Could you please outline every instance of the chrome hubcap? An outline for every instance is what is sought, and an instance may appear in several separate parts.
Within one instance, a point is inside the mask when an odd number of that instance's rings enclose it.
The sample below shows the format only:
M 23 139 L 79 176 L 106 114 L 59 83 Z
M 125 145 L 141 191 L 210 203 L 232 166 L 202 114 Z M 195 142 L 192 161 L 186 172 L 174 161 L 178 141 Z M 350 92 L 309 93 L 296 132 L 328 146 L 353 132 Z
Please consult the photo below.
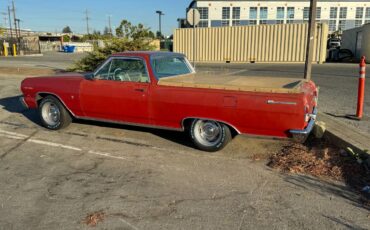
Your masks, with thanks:
M 221 132 L 222 129 L 220 124 L 218 122 L 212 121 L 205 121 L 199 120 L 195 125 L 194 130 L 194 134 L 196 138 L 202 145 L 209 146 L 213 146 L 219 143 L 220 142 L 222 137 Z
M 43 105 L 42 110 L 42 117 L 43 119 L 48 125 L 53 126 L 57 125 L 60 121 L 60 112 L 59 108 L 53 103 L 51 102 L 47 102 Z

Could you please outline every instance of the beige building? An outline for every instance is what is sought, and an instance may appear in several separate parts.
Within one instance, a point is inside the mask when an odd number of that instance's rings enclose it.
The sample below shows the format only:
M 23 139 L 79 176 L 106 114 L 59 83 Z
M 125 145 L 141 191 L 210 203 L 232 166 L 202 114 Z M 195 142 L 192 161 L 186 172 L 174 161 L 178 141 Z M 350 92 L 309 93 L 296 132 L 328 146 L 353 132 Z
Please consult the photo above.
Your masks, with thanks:
M 199 62 L 300 62 L 305 62 L 307 38 L 308 24 L 302 23 L 300 24 L 259 25 L 249 26 L 217 27 L 213 28 L 181 29 L 177 29 L 174 34 L 174 51 L 186 54 L 189 59 Z M 326 49 L 328 33 L 328 24 L 317 24 L 314 51 L 314 61 L 318 63 L 325 63 L 326 55 Z M 195 31 L 195 52 L 193 52 L 194 44 L 193 37 Z
M 370 43 L 367 42 L 370 41 L 370 24 L 366 24 L 361 27 L 348 30 L 344 31 L 342 36 L 342 40 L 341 49 L 347 49 L 351 50 L 355 57 L 359 59 L 361 56 L 365 56 L 369 58 L 370 58 Z

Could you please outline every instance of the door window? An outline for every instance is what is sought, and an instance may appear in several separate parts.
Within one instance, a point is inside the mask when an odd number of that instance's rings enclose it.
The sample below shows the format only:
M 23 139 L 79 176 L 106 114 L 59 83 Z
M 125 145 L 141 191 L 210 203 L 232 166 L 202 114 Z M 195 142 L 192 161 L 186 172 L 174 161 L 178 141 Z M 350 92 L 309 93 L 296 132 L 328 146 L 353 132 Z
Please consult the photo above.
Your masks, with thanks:
M 136 82 L 149 83 L 149 76 L 146 70 L 145 64 L 141 59 L 137 59 L 114 58 L 103 66 L 95 75 L 97 79 L 104 80 L 120 81 L 129 82 Z

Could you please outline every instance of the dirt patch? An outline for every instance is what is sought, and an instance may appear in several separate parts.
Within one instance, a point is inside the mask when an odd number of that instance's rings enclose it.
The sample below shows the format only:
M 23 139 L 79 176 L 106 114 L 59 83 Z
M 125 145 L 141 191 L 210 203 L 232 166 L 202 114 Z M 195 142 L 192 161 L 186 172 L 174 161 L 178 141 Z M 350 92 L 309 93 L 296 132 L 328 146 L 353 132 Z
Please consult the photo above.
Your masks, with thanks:
M 45 68 L 40 68 L 22 67 L 0 67 L 0 73 L 3 75 L 17 75 L 36 76 L 54 75 L 61 72 L 59 71 L 61 70 L 57 70 Z
M 289 143 L 276 153 L 270 157 L 268 166 L 285 172 L 306 174 L 325 179 L 340 181 L 342 181 L 359 191 L 365 186 L 370 184 L 370 173 L 363 165 L 359 164 L 353 156 L 345 151 L 336 147 L 324 140 L 312 139 L 307 144 Z M 366 196 L 367 204 L 369 204 L 370 197 Z

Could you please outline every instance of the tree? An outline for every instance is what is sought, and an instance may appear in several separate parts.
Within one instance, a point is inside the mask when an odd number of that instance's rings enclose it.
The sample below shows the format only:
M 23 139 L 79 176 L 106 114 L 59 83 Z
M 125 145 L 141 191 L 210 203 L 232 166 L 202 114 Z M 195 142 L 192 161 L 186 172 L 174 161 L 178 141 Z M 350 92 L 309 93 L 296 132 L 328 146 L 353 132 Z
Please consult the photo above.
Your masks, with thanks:
M 62 33 L 72 33 L 72 31 L 70 27 L 68 26 L 67 26 L 63 28 Z
M 66 42 L 70 42 L 71 40 L 72 39 L 68 36 L 70 35 L 63 35 L 63 41 Z
M 147 28 L 140 24 L 134 27 L 129 21 L 123 20 L 121 24 L 117 29 L 118 38 L 114 38 L 110 37 L 105 40 L 105 48 L 97 48 L 95 51 L 91 52 L 85 57 L 75 63 L 73 67 L 68 70 L 71 71 L 75 71 L 88 72 L 93 70 L 111 55 L 114 53 L 126 51 L 133 51 L 154 50 L 155 47 L 151 44 L 154 38 L 154 34 Z
M 138 25 L 132 25 L 132 23 L 126 20 L 122 20 L 120 25 L 116 28 L 116 35 L 119 37 L 130 39 L 134 39 L 145 38 L 153 39 L 155 37 L 153 32 L 149 30 L 151 29 L 150 28 L 146 28 L 144 25 L 139 23 Z

